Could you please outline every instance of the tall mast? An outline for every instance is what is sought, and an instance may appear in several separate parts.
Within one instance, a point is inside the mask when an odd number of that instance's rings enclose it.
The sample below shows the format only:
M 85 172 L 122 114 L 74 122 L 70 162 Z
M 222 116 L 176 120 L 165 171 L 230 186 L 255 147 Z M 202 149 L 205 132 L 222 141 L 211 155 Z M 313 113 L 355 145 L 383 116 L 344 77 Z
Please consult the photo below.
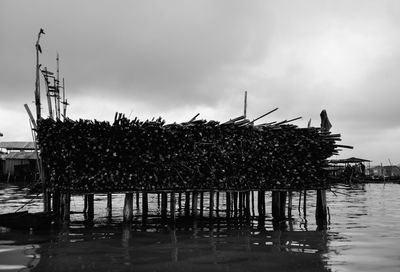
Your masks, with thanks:
M 56 102 L 55 104 L 56 116 L 58 120 L 60 117 L 60 89 L 59 72 L 59 55 L 57 51 L 57 55 L 56 59 L 57 63 L 56 80 L 56 85 L 55 102 Z
M 39 42 L 41 35 L 41 34 L 45 34 L 43 30 L 44 29 L 40 29 L 35 47 L 36 47 L 36 73 L 35 92 L 35 99 L 36 111 L 37 119 L 38 121 L 41 117 L 41 110 L 40 91 L 40 83 L 39 72 L 40 68 L 39 59 L 39 53 L 43 52 L 42 51 Z

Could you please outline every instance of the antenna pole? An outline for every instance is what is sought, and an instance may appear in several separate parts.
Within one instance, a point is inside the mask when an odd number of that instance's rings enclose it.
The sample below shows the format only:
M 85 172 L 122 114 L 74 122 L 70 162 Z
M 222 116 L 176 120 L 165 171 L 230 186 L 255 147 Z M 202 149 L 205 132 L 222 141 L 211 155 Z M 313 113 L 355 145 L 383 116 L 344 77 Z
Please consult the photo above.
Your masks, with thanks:
M 38 36 L 36 44 L 36 73 L 35 92 L 35 99 L 36 111 L 37 119 L 38 121 L 41 117 L 41 110 L 40 91 L 40 83 L 39 72 L 40 68 L 39 59 L 39 52 L 41 52 L 41 49 L 39 43 L 40 38 L 42 33 L 43 33 L 42 28 L 38 34 Z
M 245 91 L 244 102 L 244 116 L 246 119 L 247 113 L 247 91 Z
M 56 106 L 55 104 L 56 110 L 56 115 L 58 120 L 60 117 L 60 92 L 59 75 L 59 55 L 57 51 L 57 55 L 56 59 L 57 63 L 56 80 L 56 92 L 55 96 L 56 100 Z

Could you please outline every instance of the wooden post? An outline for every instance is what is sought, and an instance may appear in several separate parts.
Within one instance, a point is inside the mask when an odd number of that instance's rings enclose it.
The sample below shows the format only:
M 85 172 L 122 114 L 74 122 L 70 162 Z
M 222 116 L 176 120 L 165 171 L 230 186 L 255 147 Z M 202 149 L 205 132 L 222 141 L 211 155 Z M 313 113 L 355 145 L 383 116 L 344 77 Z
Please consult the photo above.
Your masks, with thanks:
M 243 205 L 243 192 L 239 192 L 239 216 L 242 217 Z
M 308 191 L 304 190 L 303 205 L 303 213 L 305 221 L 306 219 L 306 215 L 307 215 L 306 211 L 307 197 L 307 192 Z
M 52 209 L 54 213 L 59 214 L 60 210 L 60 193 L 59 191 L 55 191 L 53 194 L 53 198 Z
M 107 205 L 106 212 L 107 212 L 107 216 L 110 220 L 112 217 L 112 194 L 108 193 L 110 194 L 107 194 Z
M 281 218 L 281 214 L 280 203 L 281 205 L 280 196 L 280 192 L 278 191 L 272 191 L 272 216 L 274 220 L 278 220 L 278 222 Z
M 88 216 L 87 220 L 90 222 L 92 222 L 94 218 L 94 194 L 88 194 Z
M 190 192 L 186 192 L 185 195 L 185 216 L 190 216 Z
M 255 196 L 254 195 L 254 190 L 252 190 L 251 193 L 251 209 L 253 218 L 255 216 L 255 212 L 254 207 L 255 206 L 254 201 Z
M 215 208 L 216 212 L 216 216 L 219 217 L 219 191 L 217 191 L 216 194 L 216 206 Z
M 201 218 L 203 216 L 204 204 L 204 192 L 202 192 L 204 191 L 200 192 L 200 214 Z
M 69 222 L 70 220 L 70 193 L 65 193 L 62 195 L 63 207 L 63 221 L 65 222 Z
M 209 208 L 209 217 L 211 220 L 213 216 L 214 202 L 214 191 L 210 191 Z
M 250 219 L 250 191 L 248 191 L 244 193 L 245 199 L 245 215 L 247 219 Z
M 285 191 L 280 191 L 280 220 L 282 220 L 286 218 L 286 204 L 287 192 Z
M 139 202 L 140 194 L 138 190 L 136 193 L 136 209 L 139 210 Z
M 167 202 L 168 202 L 167 198 L 167 194 L 166 192 L 162 192 L 161 197 L 161 214 L 162 220 L 166 220 L 167 218 Z
M 293 193 L 294 192 L 290 191 L 288 193 L 288 217 L 289 219 L 292 218 L 292 201 Z
M 146 192 L 142 192 L 142 217 L 144 222 L 147 219 L 148 215 L 148 193 Z
M 238 211 L 238 192 L 234 192 L 233 194 L 234 204 L 234 217 L 237 217 Z
M 323 190 L 319 189 L 318 191 L 317 189 L 316 217 L 316 222 L 318 226 L 318 227 L 322 227 L 322 228 L 327 225 L 327 211 L 326 194 L 326 190 Z
M 125 196 L 123 212 L 123 221 L 126 222 L 131 222 L 133 218 L 133 193 L 126 193 Z
M 192 215 L 195 217 L 197 217 L 198 213 L 197 206 L 198 208 L 198 192 L 196 191 L 194 191 L 192 197 Z
M 176 218 L 175 211 L 176 202 L 175 193 L 173 192 L 171 192 L 170 199 L 170 210 L 171 220 L 174 224 Z
M 182 204 L 181 206 L 182 202 L 182 194 L 183 193 L 179 192 L 178 197 L 178 212 L 180 216 L 182 209 Z
M 231 194 L 230 192 L 226 192 L 226 218 L 230 218 L 231 208 Z
M 263 230 L 265 230 L 265 191 L 261 190 L 259 191 L 258 192 L 258 229 Z

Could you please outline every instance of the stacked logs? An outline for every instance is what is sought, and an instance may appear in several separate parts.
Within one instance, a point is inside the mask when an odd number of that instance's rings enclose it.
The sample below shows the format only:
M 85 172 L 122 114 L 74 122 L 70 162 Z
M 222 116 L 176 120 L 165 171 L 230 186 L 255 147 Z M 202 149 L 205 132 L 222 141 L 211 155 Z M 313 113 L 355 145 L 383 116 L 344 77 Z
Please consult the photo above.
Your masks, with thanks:
M 336 152 L 338 136 L 321 133 L 318 128 L 302 128 L 284 123 L 272 125 L 254 126 L 241 120 L 221 124 L 215 121 L 194 120 L 181 124 L 166 124 L 162 119 L 142 121 L 136 118 L 132 120 L 120 116 L 114 123 L 85 120 L 74 121 L 69 119 L 64 121 L 48 119 L 42 119 L 38 122 L 37 137 L 44 165 L 51 189 L 55 190 L 81 192 L 116 192 L 140 190 L 154 191 L 159 190 L 199 190 L 204 189 L 229 190 L 309 189 L 327 187 L 325 167 L 327 158 Z

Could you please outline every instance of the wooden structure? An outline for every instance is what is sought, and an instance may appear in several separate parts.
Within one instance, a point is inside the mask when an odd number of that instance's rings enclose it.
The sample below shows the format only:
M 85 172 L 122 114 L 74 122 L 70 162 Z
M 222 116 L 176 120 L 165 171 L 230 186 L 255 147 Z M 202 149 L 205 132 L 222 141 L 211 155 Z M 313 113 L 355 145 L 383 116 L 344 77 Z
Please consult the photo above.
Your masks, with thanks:
M 36 152 L 34 150 L 34 146 L 33 142 L 0 142 L 0 150 L 2 150 L 2 154 L 0 154 L 0 179 L 2 182 L 17 181 L 34 181 L 37 171 L 37 166 L 36 162 L 37 156 Z

